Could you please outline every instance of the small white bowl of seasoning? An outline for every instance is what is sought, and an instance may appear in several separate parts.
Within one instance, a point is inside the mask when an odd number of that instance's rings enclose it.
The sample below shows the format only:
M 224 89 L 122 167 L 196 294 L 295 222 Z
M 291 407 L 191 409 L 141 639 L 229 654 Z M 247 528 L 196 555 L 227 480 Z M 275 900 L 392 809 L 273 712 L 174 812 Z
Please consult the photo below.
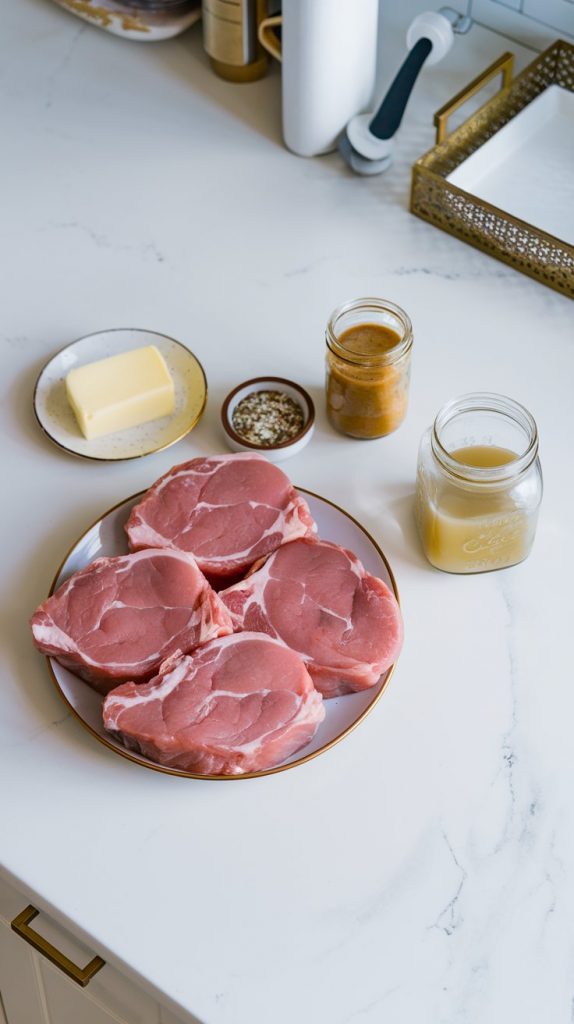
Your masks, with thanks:
M 243 382 L 230 392 L 222 405 L 221 418 L 229 449 L 238 452 L 258 451 L 273 462 L 279 462 L 299 452 L 308 444 L 314 431 L 315 411 L 311 396 L 298 383 L 279 377 L 259 377 Z

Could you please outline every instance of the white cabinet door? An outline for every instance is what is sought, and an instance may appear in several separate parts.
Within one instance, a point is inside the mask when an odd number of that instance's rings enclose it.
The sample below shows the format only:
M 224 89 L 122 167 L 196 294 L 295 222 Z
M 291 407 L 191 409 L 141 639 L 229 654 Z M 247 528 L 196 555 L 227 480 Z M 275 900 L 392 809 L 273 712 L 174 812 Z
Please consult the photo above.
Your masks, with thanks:
M 28 947 L 2 920 L 0 926 L 0 990 L 6 1024 L 116 1024 L 127 1020 L 110 1013 L 91 999 L 87 993 Z
M 83 989 L 67 978 L 49 963 L 43 962 L 40 969 L 50 1018 L 50 1024 L 130 1024 L 142 1019 L 138 1016 L 119 1016 L 96 1000 L 88 988 Z M 156 1013 L 154 1024 L 160 1020 Z
M 69 978 L 40 954 L 38 966 L 52 1024 L 109 1024 L 110 1020 L 124 1022 L 128 1024 L 159 1024 L 159 1008 L 156 1001 L 108 963 L 91 978 L 84 989 Z M 33 922 L 34 929 L 56 949 L 74 963 L 83 967 L 92 960 L 95 953 L 67 929 L 63 928 L 48 915 L 42 913 Z
M 0 918 L 0 1020 L 3 1024 L 2 1011 L 7 1024 L 47 1024 L 43 994 L 39 985 L 33 953 L 16 936 L 5 921 Z
M 12 930 L 11 923 L 26 907 L 28 900 L 0 877 L 0 1024 L 160 1024 L 162 1018 L 158 1003 L 124 975 L 108 964 L 102 967 L 84 989 L 28 944 L 26 940 Z M 84 967 L 95 954 L 66 929 L 57 924 L 49 915 L 41 913 L 30 922 L 30 927 L 72 962 Z

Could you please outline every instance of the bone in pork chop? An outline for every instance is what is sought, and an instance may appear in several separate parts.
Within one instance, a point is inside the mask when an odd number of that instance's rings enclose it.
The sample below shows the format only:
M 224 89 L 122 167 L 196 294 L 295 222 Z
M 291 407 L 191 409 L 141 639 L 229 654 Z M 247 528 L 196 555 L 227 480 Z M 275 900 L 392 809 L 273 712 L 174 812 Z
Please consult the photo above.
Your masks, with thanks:
M 298 495 L 287 476 L 259 454 L 237 454 L 199 458 L 175 467 L 157 481 L 133 509 L 126 525 L 131 550 L 149 547 L 168 547 L 189 552 L 195 557 L 200 568 L 215 586 L 225 586 L 243 574 L 256 561 L 288 541 L 314 532 L 316 528 L 305 500 Z
M 201 643 L 233 632 L 227 612 L 190 555 L 176 551 L 148 549 L 132 555 L 100 558 L 72 576 L 38 608 L 31 620 L 34 642 L 40 651 L 57 659 L 61 664 L 86 680 L 101 693 L 106 693 L 121 681 L 149 679 L 167 657 L 177 651 L 188 652 Z
M 325 714 L 321 696 L 316 690 L 302 660 L 293 652 L 265 635 L 246 632 L 209 642 L 186 657 L 174 656 L 163 664 L 158 675 L 148 683 L 137 686 L 132 682 L 121 685 L 107 695 L 103 709 L 104 727 L 122 740 L 124 744 L 164 766 L 200 774 L 238 774 L 265 769 L 277 765 L 310 741 Z
M 354 554 L 335 544 L 305 537 L 282 546 L 245 579 L 220 593 L 236 629 L 265 632 L 299 653 L 305 662 L 317 689 L 327 698 L 373 687 L 397 657 L 402 643 L 402 619 L 396 599 L 388 587 L 379 579 L 369 574 Z

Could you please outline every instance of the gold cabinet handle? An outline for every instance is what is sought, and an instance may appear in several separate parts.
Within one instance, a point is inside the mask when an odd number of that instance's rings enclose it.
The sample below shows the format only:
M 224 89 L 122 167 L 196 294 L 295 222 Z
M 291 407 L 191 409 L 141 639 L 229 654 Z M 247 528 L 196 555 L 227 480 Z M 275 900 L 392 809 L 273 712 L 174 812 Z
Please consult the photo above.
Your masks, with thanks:
M 434 115 L 434 124 L 436 128 L 436 143 L 438 144 L 444 141 L 447 135 L 447 126 L 449 117 L 461 106 L 478 92 L 494 77 L 499 73 L 502 73 L 502 80 L 501 89 L 508 89 L 512 79 L 514 57 L 512 53 L 506 52 L 458 93 Z
M 38 916 L 40 911 L 29 904 L 11 923 L 11 927 L 16 933 L 74 981 L 82 987 L 86 986 L 95 974 L 105 965 L 105 961 L 99 956 L 95 956 L 85 967 L 81 968 L 67 957 L 40 934 L 30 927 L 30 922 Z

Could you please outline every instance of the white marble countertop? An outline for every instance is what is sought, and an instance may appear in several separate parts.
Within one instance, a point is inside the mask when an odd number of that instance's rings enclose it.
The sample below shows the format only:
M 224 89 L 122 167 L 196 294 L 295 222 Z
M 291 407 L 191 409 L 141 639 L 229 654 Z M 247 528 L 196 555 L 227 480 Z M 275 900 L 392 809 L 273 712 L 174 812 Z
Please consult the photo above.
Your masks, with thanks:
M 367 180 L 351 177 L 335 155 L 310 162 L 292 156 L 279 144 L 279 74 L 247 87 L 230 86 L 212 76 L 195 30 L 173 43 L 140 46 L 109 37 L 41 0 L 4 4 L 0 39 L 3 122 L 2 250 L 3 632 L 0 719 L 0 863 L 19 885 L 85 934 L 94 949 L 138 975 L 201 1024 L 485 1024 L 569 1024 L 573 1018 L 574 823 L 572 741 L 571 595 L 573 307 L 570 301 L 413 217 L 407 210 L 410 164 L 432 144 L 432 112 L 509 44 L 477 27 L 443 64 L 426 72 L 403 124 L 396 164 L 385 177 Z M 371 716 L 342 743 L 304 766 L 266 779 L 220 785 L 173 778 L 141 769 L 101 746 L 66 713 L 32 644 L 26 623 L 69 545 L 99 513 L 193 454 L 224 450 L 217 417 L 225 391 L 244 378 L 269 372 L 298 379 L 319 399 L 318 429 L 311 445 L 285 467 L 297 482 L 348 508 L 380 541 L 397 576 L 406 622 L 406 645 L 388 691 Z M 432 571 L 420 551 L 411 517 L 418 438 L 446 399 L 472 390 L 500 390 L 524 403 L 538 419 L 546 490 L 534 552 L 526 563 L 504 572 L 465 578 Z M 103 465 L 75 460 L 52 446 L 35 425 L 31 404 L 34 379 L 48 355 L 79 335 L 112 326 L 140 326 L 164 332 L 189 344 L 204 362 L 210 383 L 209 409 L 197 429 L 173 449 L 134 463 Z M 322 411 L 323 327 L 333 306 L 362 293 L 387 296 L 406 308 L 414 322 L 415 344 L 410 413 L 403 427 L 389 439 L 362 444 L 334 435 Z M 397 66 L 396 27 L 417 4 L 383 4 L 387 79 Z

